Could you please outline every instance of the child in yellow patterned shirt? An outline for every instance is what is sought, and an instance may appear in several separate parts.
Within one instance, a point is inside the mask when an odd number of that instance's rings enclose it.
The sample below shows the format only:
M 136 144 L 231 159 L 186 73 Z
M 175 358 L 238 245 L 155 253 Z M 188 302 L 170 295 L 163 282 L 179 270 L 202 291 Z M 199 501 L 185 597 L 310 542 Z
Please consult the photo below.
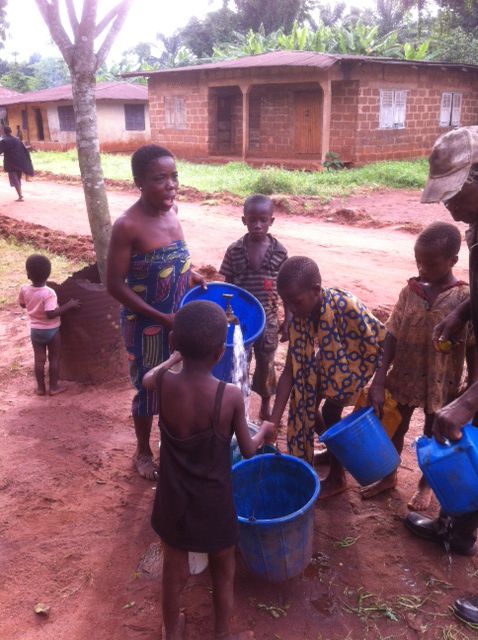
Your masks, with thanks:
M 465 359 L 468 364 L 468 377 L 473 380 L 475 371 L 475 350 L 473 333 L 466 329 L 457 338 L 452 347 L 433 343 L 432 337 L 435 326 L 464 300 L 470 296 L 468 284 L 457 279 L 451 270 L 457 261 L 461 242 L 461 234 L 457 227 L 449 223 L 435 222 L 420 233 L 415 244 L 415 256 L 419 275 L 410 279 L 400 293 L 399 298 L 386 325 L 387 333 L 382 364 L 375 376 L 369 391 L 369 399 L 380 416 L 386 388 L 397 402 L 402 421 L 392 439 L 398 452 L 402 453 L 404 441 L 414 410 L 420 406 L 424 412 L 424 434 L 431 436 L 435 412 L 447 404 L 459 394 Z M 409 508 L 420 511 L 425 510 L 430 504 L 431 490 L 422 475 L 416 492 L 408 503 Z M 397 485 L 397 475 L 396 471 L 382 481 L 363 490 L 363 497 L 368 498 Z

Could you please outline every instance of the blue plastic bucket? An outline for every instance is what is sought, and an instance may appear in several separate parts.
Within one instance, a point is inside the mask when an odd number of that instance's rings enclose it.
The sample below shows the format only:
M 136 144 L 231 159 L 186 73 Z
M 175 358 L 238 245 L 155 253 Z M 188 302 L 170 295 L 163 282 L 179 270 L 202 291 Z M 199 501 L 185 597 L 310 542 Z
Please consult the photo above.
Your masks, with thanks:
M 263 333 L 265 325 L 265 312 L 260 302 L 250 292 L 231 284 L 219 282 L 208 283 L 207 291 L 198 286 L 188 291 L 181 302 L 181 307 L 189 302 L 199 300 L 207 300 L 217 303 L 221 308 L 226 309 L 227 301 L 222 294 L 232 294 L 233 296 L 230 302 L 233 312 L 239 320 L 243 336 L 245 349 L 248 353 L 253 344 Z M 228 330 L 225 353 L 213 370 L 213 374 L 219 379 L 228 382 L 232 382 L 233 358 L 233 335 L 234 327 L 232 324 Z
M 245 563 L 249 570 L 262 578 L 272 582 L 284 581 L 300 574 L 309 564 L 312 554 L 314 522 L 314 505 L 320 492 L 320 482 L 314 470 L 305 462 L 292 456 L 277 454 L 267 454 L 242 461 L 234 466 L 232 472 L 234 499 L 240 527 L 239 547 Z
M 230 449 L 231 461 L 231 466 L 243 460 L 243 459 L 236 436 L 234 435 L 231 441 Z M 274 454 L 279 451 L 273 445 L 265 444 L 258 449 L 256 455 L 261 455 L 269 453 Z M 259 427 L 253 423 L 249 421 L 248 426 L 249 432 L 252 437 L 258 433 Z
M 469 423 L 463 428 L 462 437 L 459 441 L 446 445 L 439 444 L 434 438 L 421 437 L 416 440 L 416 449 L 419 466 L 435 494 L 442 508 L 447 514 L 456 516 L 471 512 L 478 511 L 478 429 Z
M 394 471 L 400 463 L 400 457 L 380 422 L 371 407 L 362 409 L 353 413 L 330 428 L 320 436 L 320 441 L 324 443 L 353 477 L 363 486 L 371 484 L 382 479 Z

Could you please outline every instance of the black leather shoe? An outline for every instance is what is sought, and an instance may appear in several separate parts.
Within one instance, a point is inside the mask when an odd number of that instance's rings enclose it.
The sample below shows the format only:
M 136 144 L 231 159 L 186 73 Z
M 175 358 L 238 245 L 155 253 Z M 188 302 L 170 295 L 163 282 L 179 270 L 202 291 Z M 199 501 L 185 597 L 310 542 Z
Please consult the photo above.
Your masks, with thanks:
M 474 596 L 466 599 L 462 598 L 457 599 L 453 605 L 453 610 L 456 616 L 461 619 L 469 623 L 478 624 L 478 597 Z
M 472 556 L 476 554 L 476 549 L 474 545 L 466 546 L 458 540 L 454 540 L 452 532 L 449 532 L 444 524 L 440 519 L 433 519 L 425 517 L 415 512 L 410 512 L 404 520 L 404 523 L 408 530 L 418 537 L 440 544 L 444 547 L 447 540 L 449 541 L 450 551 L 457 554 L 467 556 Z
M 407 529 L 417 536 L 437 543 L 443 544 L 444 540 L 443 534 L 439 532 L 439 526 L 437 520 L 425 517 L 415 512 L 410 512 L 403 521 Z

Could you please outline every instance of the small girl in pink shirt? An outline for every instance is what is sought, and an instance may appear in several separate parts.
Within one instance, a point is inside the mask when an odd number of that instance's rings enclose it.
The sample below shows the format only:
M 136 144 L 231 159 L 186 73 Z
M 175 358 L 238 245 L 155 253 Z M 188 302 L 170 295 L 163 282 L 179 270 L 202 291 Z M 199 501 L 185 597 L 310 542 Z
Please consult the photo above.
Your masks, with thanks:
M 49 259 L 43 255 L 33 254 L 26 260 L 26 273 L 32 284 L 22 286 L 18 298 L 19 305 L 26 309 L 30 319 L 31 333 L 31 338 L 34 354 L 34 365 L 37 384 L 36 395 L 46 395 L 45 378 L 44 372 L 47 353 L 49 362 L 49 395 L 56 395 L 66 389 L 58 385 L 60 348 L 61 344 L 59 329 L 60 325 L 60 316 L 69 310 L 79 308 L 80 304 L 78 300 L 72 299 L 60 307 L 58 305 L 56 292 L 45 284 L 51 272 L 51 264 Z

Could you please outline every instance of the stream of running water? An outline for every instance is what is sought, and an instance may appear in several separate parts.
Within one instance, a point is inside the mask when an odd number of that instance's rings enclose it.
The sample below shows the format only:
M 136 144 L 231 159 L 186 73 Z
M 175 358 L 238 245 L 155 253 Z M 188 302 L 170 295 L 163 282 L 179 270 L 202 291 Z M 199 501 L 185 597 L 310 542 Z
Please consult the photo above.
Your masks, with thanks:
M 235 324 L 233 332 L 233 360 L 232 383 L 241 389 L 244 398 L 246 415 L 246 420 L 249 421 L 249 398 L 250 394 L 249 377 L 248 356 L 244 344 L 242 330 L 239 324 Z

